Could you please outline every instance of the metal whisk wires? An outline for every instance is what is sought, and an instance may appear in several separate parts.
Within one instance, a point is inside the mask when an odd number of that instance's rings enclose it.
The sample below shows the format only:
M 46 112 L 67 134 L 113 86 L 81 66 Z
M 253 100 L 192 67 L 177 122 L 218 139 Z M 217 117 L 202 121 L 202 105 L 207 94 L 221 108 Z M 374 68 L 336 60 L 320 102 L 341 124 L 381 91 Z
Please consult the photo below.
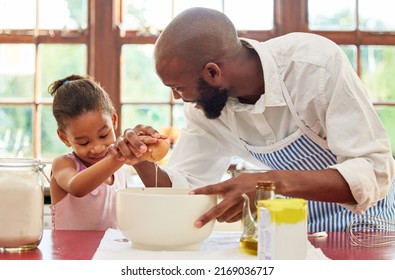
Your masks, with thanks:
M 351 243 L 353 246 L 372 247 L 380 247 L 384 246 L 395 245 L 395 221 L 389 221 L 382 218 L 371 216 L 363 216 L 352 220 L 349 226 L 350 238 Z

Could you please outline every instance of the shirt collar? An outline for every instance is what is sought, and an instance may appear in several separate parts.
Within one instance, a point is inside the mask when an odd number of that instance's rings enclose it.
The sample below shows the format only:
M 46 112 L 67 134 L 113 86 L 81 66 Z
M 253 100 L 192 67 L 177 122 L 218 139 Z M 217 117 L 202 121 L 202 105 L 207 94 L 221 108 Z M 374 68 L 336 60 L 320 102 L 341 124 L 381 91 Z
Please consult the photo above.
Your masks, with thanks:
M 265 44 L 261 42 L 252 39 L 240 38 L 241 42 L 247 47 L 255 49 L 260 58 L 264 75 L 265 89 L 265 93 L 261 95 L 260 99 L 254 104 L 244 104 L 239 102 L 237 98 L 229 98 L 227 106 L 231 109 L 235 111 L 248 111 L 252 113 L 263 113 L 265 107 L 285 106 L 286 102 L 283 95 L 281 83 L 283 82 L 281 77 L 279 73 L 279 70 L 270 52 Z

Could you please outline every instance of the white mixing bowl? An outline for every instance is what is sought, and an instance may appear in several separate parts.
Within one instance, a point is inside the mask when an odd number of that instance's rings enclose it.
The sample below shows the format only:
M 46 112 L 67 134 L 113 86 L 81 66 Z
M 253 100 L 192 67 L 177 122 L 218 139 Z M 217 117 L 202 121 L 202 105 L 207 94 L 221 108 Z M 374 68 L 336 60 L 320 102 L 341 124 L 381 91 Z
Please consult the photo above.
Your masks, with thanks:
M 189 195 L 190 189 L 164 188 L 129 188 L 116 191 L 116 209 L 118 225 L 121 232 L 132 243 L 132 247 L 145 250 L 165 250 L 169 251 L 186 250 L 195 250 L 199 248 L 200 243 L 208 237 L 213 230 L 214 220 L 210 222 L 200 229 L 194 227 L 195 220 L 211 208 L 217 204 L 217 196 L 213 195 Z

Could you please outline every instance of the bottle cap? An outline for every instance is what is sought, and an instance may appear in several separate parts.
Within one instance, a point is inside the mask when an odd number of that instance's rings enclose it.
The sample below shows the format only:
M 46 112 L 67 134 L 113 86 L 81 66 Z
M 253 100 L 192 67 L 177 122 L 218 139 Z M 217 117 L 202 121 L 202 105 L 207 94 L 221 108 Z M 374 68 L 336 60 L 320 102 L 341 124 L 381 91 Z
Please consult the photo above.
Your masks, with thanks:
M 256 186 L 256 190 L 266 190 L 268 191 L 275 190 L 275 183 L 272 181 L 258 181 Z

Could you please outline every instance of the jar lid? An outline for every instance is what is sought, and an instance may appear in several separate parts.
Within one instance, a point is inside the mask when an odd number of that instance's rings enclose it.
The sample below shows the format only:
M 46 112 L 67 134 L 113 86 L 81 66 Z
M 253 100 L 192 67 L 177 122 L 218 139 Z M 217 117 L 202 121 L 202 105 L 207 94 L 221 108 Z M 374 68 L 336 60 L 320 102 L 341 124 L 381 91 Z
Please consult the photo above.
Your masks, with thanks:
M 40 165 L 44 165 L 43 164 L 39 159 L 31 158 L 0 158 L 0 167 L 28 167 Z
M 275 185 L 274 181 L 258 181 L 256 187 L 257 190 L 275 190 Z

